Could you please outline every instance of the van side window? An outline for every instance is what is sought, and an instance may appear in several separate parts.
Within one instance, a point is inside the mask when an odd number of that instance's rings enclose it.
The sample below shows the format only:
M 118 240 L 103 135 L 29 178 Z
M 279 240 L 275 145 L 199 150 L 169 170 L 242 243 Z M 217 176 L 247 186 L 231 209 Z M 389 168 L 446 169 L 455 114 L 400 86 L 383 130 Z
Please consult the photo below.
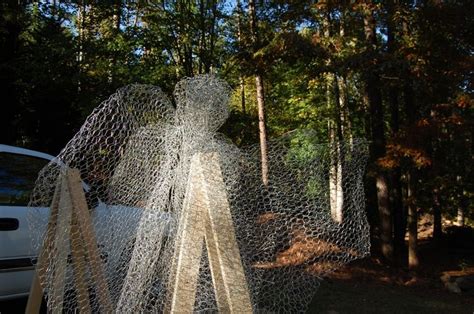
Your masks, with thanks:
M 29 201 L 30 195 L 33 189 L 39 172 L 49 161 L 45 159 L 31 156 L 4 152 L 0 152 L 0 205 L 21 206 L 27 206 Z

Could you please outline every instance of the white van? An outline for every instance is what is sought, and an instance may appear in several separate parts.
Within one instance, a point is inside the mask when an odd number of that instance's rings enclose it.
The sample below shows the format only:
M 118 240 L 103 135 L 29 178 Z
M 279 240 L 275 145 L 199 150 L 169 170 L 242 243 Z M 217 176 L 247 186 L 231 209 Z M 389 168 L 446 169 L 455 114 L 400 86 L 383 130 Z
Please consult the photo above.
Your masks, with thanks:
M 32 245 L 32 240 L 27 219 L 28 204 L 31 192 L 34 186 L 38 173 L 54 156 L 26 149 L 5 145 L 0 145 L 0 300 L 4 300 L 24 296 L 28 294 L 34 270 L 33 262 L 36 258 Z M 49 216 L 49 208 L 38 208 L 45 216 Z

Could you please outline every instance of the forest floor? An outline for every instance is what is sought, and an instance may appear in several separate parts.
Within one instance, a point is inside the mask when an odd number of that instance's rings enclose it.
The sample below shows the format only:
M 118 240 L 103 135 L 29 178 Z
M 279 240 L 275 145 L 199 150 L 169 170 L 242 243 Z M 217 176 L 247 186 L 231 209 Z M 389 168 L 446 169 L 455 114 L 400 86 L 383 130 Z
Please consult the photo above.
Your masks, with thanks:
M 430 232 L 423 229 L 421 224 L 419 248 L 420 267 L 417 272 L 408 271 L 406 266 L 390 267 L 383 263 L 376 257 L 366 258 L 352 263 L 333 273 L 323 280 L 309 308 L 308 313 L 349 314 L 362 313 L 447 313 L 452 314 L 459 313 L 474 314 L 474 290 L 458 294 L 449 291 L 441 280 L 441 276 L 446 272 L 455 272 L 459 274 L 472 274 L 474 270 L 474 228 L 454 228 L 447 231 L 442 242 L 435 245 L 432 240 Z M 26 305 L 26 298 L 7 302 L 0 302 L 0 314 L 10 314 L 23 313 Z
M 324 279 L 310 306 L 308 313 L 329 313 L 333 314 L 378 313 L 461 313 L 474 314 L 474 289 L 459 294 L 450 291 L 445 287 L 441 277 L 446 273 L 456 273 L 456 275 L 474 275 L 474 228 L 462 228 L 451 226 L 445 229 L 445 235 L 441 242 L 436 245 L 431 238 L 431 223 L 422 221 L 419 230 L 419 250 L 420 268 L 415 272 L 408 271 L 406 265 L 395 267 L 390 267 L 384 264 L 375 256 L 354 262 L 333 273 Z
M 457 294 L 449 291 L 445 288 L 440 278 L 443 271 L 439 270 L 439 274 L 422 272 L 415 274 L 403 270 L 395 271 L 378 264 L 376 259 L 366 259 L 347 266 L 331 275 L 323 281 L 310 306 L 308 313 L 322 313 L 341 314 L 348 313 L 352 314 L 359 313 L 449 313 L 463 313 L 470 314 L 474 313 L 474 293 Z

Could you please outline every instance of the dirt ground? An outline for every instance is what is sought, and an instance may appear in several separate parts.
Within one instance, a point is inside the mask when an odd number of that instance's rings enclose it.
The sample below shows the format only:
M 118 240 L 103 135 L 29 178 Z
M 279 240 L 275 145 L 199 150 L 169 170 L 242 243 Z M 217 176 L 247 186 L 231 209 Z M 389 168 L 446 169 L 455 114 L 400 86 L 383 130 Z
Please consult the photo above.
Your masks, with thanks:
M 456 294 L 446 289 L 440 278 L 445 272 L 467 273 L 471 274 L 474 270 L 474 228 L 448 231 L 442 242 L 435 244 L 429 236 L 422 236 L 419 245 L 420 268 L 415 272 L 408 271 L 405 265 L 401 264 L 396 267 L 390 267 L 383 263 L 376 257 L 368 258 L 354 262 L 337 271 L 324 280 L 314 297 L 307 312 L 312 313 L 345 314 L 366 313 L 447 313 L 452 314 L 459 313 L 474 314 L 474 290 Z M 0 302 L 0 314 L 15 313 L 23 313 L 26 305 L 26 299 L 5 302 Z
M 415 313 L 419 314 L 426 313 L 463 313 L 470 314 L 474 313 L 474 293 L 464 294 L 456 294 L 447 290 L 439 278 L 416 275 L 400 271 L 396 274 L 390 270 L 385 270 L 372 259 L 368 259 L 348 266 L 332 275 L 323 281 L 310 306 L 308 313 L 326 313 L 330 314 L 359 313 Z
M 326 280 L 321 286 L 314 298 L 307 313 L 326 313 L 331 314 L 342 313 L 416 313 L 420 314 L 425 313 L 463 313 L 470 314 L 474 313 L 474 300 L 473 296 L 464 296 L 437 289 L 430 289 L 415 287 L 402 287 L 395 285 L 365 282 L 346 281 L 336 280 Z
M 343 268 L 324 280 L 314 297 L 307 313 L 348 314 L 363 313 L 447 313 L 452 314 L 459 313 L 474 314 L 474 294 L 456 294 L 448 291 L 439 279 L 434 276 L 432 271 L 421 273 L 422 275 L 414 275 L 402 270 L 395 271 L 378 263 L 376 259 L 372 258 L 353 263 Z M 24 313 L 26 299 L 0 303 L 0 314 L 6 314 Z
M 452 314 L 459 313 L 474 314 L 474 295 L 468 294 L 457 294 L 450 292 L 443 287 L 441 283 L 432 282 L 425 279 L 410 279 L 403 284 L 393 281 L 382 272 L 378 273 L 363 266 L 359 265 L 351 265 L 333 275 L 323 281 L 311 304 L 307 313 L 350 314 L 361 313 L 447 313 Z M 26 299 L 0 303 L 0 314 L 6 314 L 24 313 Z M 374 274 L 383 276 L 372 277 Z M 367 273 L 360 273 L 365 269 Z
M 474 271 L 474 228 L 455 228 L 447 229 L 441 242 L 435 243 L 431 237 L 431 225 L 426 226 L 421 225 L 420 232 L 419 251 L 420 267 L 416 272 L 408 271 L 407 266 L 402 263 L 395 267 L 390 267 L 374 257 L 354 262 L 332 274 L 323 281 L 310 306 L 308 313 L 351 313 L 447 313 L 451 314 L 458 313 L 474 314 L 474 290 L 466 291 L 460 294 L 449 291 L 441 280 L 441 276 L 446 273 L 455 273 L 459 275 L 472 275 Z
M 419 314 L 428 313 L 447 313 L 452 314 L 459 313 L 474 314 L 474 295 L 457 295 L 441 288 L 431 288 L 415 286 L 403 286 L 387 283 L 339 279 L 326 279 L 321 285 L 313 300 L 307 313 L 349 314 L 364 313 L 415 313 Z M 0 313 L 5 314 L 24 313 L 26 298 L 21 300 L 0 303 Z

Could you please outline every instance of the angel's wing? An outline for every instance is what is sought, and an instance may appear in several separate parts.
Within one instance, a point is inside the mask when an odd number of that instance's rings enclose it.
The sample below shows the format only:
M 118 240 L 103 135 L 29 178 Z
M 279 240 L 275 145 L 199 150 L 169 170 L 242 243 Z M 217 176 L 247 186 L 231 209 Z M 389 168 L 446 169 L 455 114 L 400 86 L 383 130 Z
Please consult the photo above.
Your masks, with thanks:
M 292 306 L 287 301 L 291 299 L 296 311 L 312 294 L 319 284 L 318 278 L 338 268 L 352 260 L 366 256 L 369 252 L 369 231 L 365 211 L 363 176 L 367 155 L 367 143 L 362 140 L 355 140 L 349 143 L 318 144 L 315 136 L 308 132 L 297 132 L 268 142 L 268 161 L 269 169 L 268 186 L 262 183 L 260 150 L 258 146 L 244 147 L 242 151 L 240 182 L 235 190 L 230 192 L 241 253 L 246 262 L 254 292 L 267 310 L 279 312 Z
M 62 257 L 71 254 L 72 232 L 67 231 L 75 214 L 71 213 L 72 207 L 63 201 L 68 191 L 61 187 L 61 203 L 53 213 L 56 217 L 48 218 L 44 209 L 50 206 L 57 187 L 69 169 L 77 169 L 87 201 L 98 247 L 109 283 L 111 286 L 118 277 L 114 268 L 125 253 L 122 248 L 129 246 L 130 234 L 133 233 L 141 213 L 139 209 L 140 203 L 152 186 L 151 179 L 142 174 L 145 168 L 155 166 L 160 163 L 159 156 L 163 126 L 174 121 L 174 108 L 165 94 L 156 86 L 135 84 L 121 88 L 94 110 L 77 133 L 54 160 L 41 170 L 32 194 L 28 216 L 34 245 L 38 250 L 41 246 L 48 219 L 58 219 L 54 241 L 64 243 L 47 253 L 38 269 L 41 284 L 49 298 L 49 307 L 54 308 L 55 298 L 50 296 L 64 296 L 64 307 L 75 307 L 67 302 L 74 302 L 74 295 L 69 295 L 76 283 L 72 277 L 76 270 L 54 255 L 61 251 Z M 95 279 L 91 277 L 82 276 L 82 280 L 92 285 Z M 63 278 L 58 281 L 57 273 L 62 273 Z M 61 301 L 56 306 L 63 306 Z

